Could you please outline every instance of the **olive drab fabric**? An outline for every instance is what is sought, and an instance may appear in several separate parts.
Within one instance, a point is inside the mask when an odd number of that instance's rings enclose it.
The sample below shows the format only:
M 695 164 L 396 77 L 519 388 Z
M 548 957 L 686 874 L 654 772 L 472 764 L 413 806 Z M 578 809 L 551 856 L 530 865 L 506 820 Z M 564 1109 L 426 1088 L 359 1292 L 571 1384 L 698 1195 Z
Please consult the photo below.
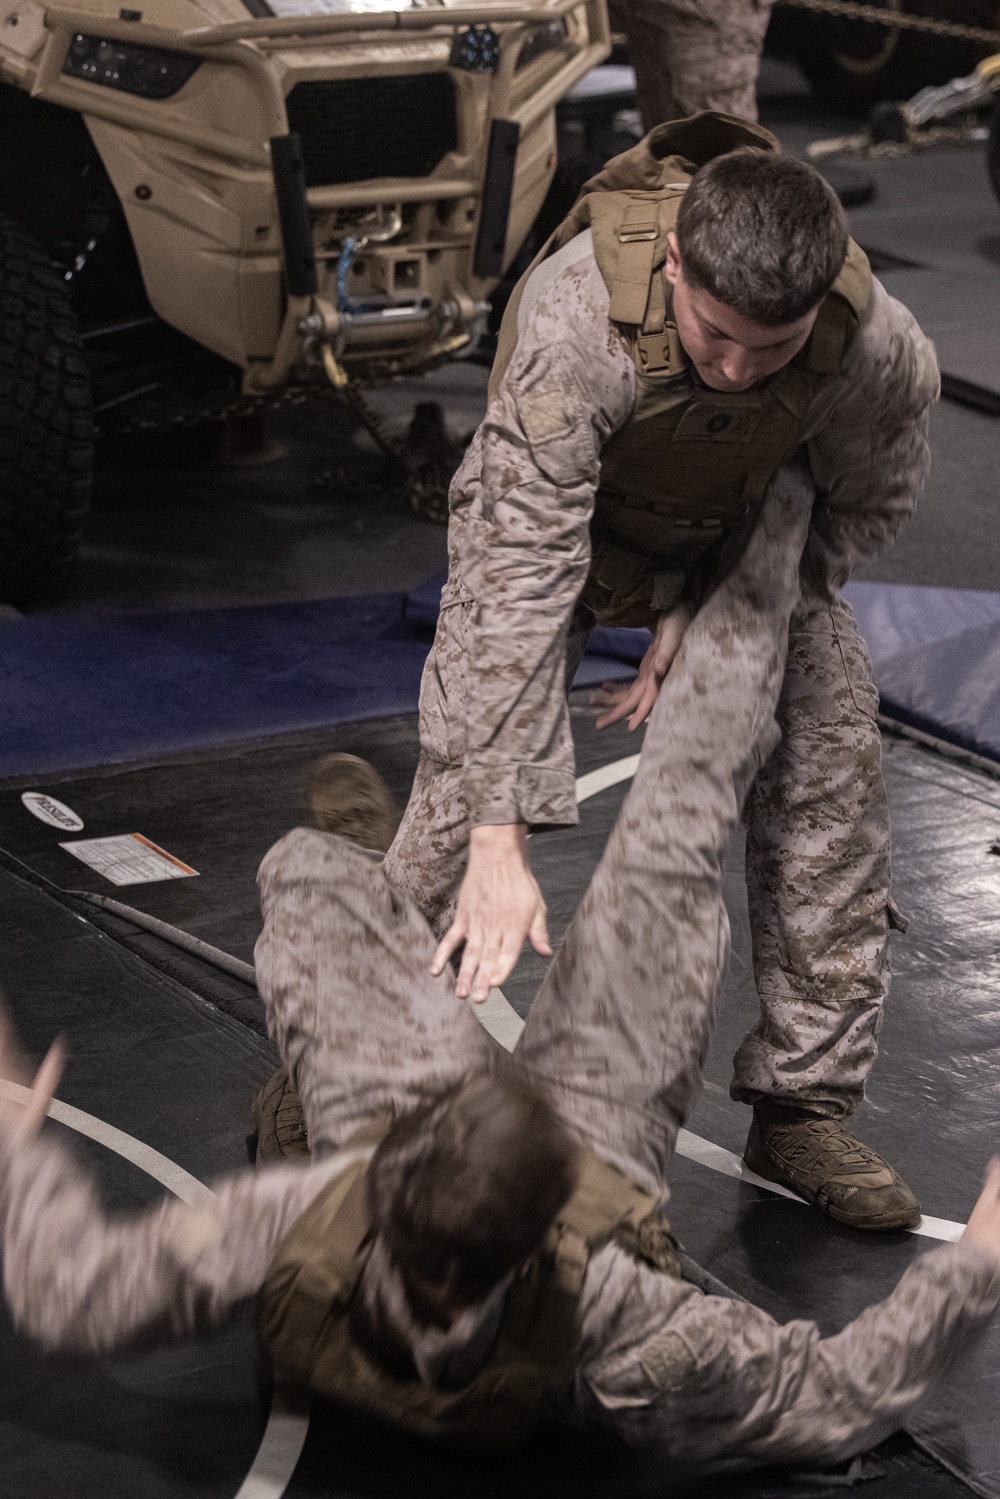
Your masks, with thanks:
M 462 1388 L 444 1390 L 388 1372 L 361 1344 L 352 1328 L 351 1303 L 371 1247 L 366 1201 L 365 1163 L 358 1164 L 331 1183 L 297 1221 L 274 1255 L 258 1301 L 257 1328 L 262 1343 L 280 1373 L 327 1399 L 417 1435 L 470 1451 L 508 1451 L 525 1441 L 539 1424 L 556 1416 L 570 1390 L 578 1356 L 578 1303 L 591 1254 L 613 1239 L 631 1254 L 668 1274 L 680 1276 L 674 1241 L 653 1197 L 591 1151 L 581 1150 L 577 1187 L 550 1230 L 543 1249 L 509 1289 L 497 1342 L 483 1370 Z
M 790 364 L 748 391 L 729 394 L 708 389 L 694 376 L 672 319 L 671 288 L 663 273 L 668 235 L 675 226 L 683 196 L 696 169 L 716 155 L 741 147 L 777 152 L 778 141 L 765 129 L 719 114 L 705 113 L 656 128 L 636 147 L 612 160 L 584 189 L 580 199 L 515 290 L 501 330 L 490 390 L 495 391 L 516 348 L 518 307 L 528 278 L 540 261 L 589 227 L 597 264 L 610 296 L 609 317 L 628 339 L 637 374 L 636 404 L 629 420 L 604 447 L 592 525 L 593 561 L 581 602 L 605 623 L 656 623 L 650 617 L 675 604 L 695 566 L 725 533 L 759 504 L 769 479 L 806 439 L 805 415 L 825 379 L 836 375 L 873 292 L 867 256 L 852 240 L 840 277 L 822 303 L 810 340 Z

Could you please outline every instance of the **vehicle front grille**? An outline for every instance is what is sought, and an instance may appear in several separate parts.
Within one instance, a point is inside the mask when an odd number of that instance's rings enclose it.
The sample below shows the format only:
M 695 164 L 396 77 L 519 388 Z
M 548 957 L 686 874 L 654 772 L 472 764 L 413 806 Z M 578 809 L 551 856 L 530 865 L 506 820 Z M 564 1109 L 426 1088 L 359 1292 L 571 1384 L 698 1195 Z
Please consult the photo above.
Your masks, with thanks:
M 347 183 L 382 177 L 421 177 L 429 175 L 447 152 L 458 146 L 454 84 L 448 74 L 434 73 L 345 80 L 321 80 L 297 83 L 286 100 L 290 131 L 300 135 L 307 186 Z

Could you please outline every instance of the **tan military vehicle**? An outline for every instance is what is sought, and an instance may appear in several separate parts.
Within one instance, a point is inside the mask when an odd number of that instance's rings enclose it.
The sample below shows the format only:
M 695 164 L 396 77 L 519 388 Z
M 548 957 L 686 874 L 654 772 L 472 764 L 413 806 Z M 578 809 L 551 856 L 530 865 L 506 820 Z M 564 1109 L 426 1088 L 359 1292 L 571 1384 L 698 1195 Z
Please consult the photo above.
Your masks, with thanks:
M 0 0 L 0 601 L 22 606 L 42 598 L 66 572 L 77 544 L 89 496 L 93 424 L 187 419 L 267 401 L 282 391 L 427 369 L 472 347 L 486 311 L 485 299 L 529 232 L 556 169 L 555 105 L 610 50 L 605 0 L 434 0 L 133 0 L 136 10 L 112 0 L 77 0 L 63 8 L 33 0 Z

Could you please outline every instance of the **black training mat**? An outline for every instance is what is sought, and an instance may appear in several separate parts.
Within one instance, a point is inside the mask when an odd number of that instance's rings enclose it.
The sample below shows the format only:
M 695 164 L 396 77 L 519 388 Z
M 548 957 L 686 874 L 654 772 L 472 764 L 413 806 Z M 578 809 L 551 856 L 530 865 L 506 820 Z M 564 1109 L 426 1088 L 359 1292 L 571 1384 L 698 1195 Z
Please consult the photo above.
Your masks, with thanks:
M 33 883 L 0 869 L 0 933 L 3 981 L 24 1043 L 40 1053 L 60 1029 L 67 1034 L 70 1058 L 60 1098 L 158 1148 L 199 1179 L 245 1163 L 244 1128 L 250 1097 L 275 1060 L 268 1044 L 106 937 Z M 0 1491 L 6 1499 L 104 1499 L 111 1494 L 147 1499 L 228 1499 L 241 1491 L 254 1467 L 266 1420 L 269 1392 L 255 1374 L 252 1338 L 245 1320 L 216 1338 L 160 1351 L 94 1359 L 46 1354 L 13 1330 L 0 1309 Z M 415 1493 L 505 1495 L 579 1494 L 589 1499 L 629 1499 L 648 1494 L 694 1498 L 837 1493 L 846 1475 L 834 1474 L 831 1482 L 764 1474 L 726 1481 L 664 1473 L 661 1464 L 577 1432 L 542 1437 L 515 1461 L 482 1465 L 451 1457 L 318 1406 L 288 1495 L 377 1498 Z M 901 1436 L 852 1467 L 852 1477 L 880 1478 L 883 1499 L 915 1494 L 950 1499 L 966 1490 Z M 163 1188 L 112 1151 L 63 1129 L 96 1177 L 106 1207 L 126 1211 L 155 1200 Z M 276 1490 L 256 1487 L 255 1499 Z
M 166 921 L 248 962 L 261 925 L 254 876 L 261 860 L 273 843 L 294 826 L 311 822 L 306 792 L 307 769 L 322 755 L 339 749 L 368 758 L 386 779 L 400 807 L 405 806 L 419 754 L 415 716 L 404 716 L 294 735 L 280 740 L 175 757 L 155 763 L 0 781 L 0 846 L 57 886 L 105 895 Z M 118 887 L 64 850 L 61 842 L 139 832 L 198 872 L 198 877 Z M 578 774 L 639 750 L 642 738 L 617 725 L 597 735 L 585 693 L 576 693 L 573 712 Z M 59 799 L 85 821 L 82 831 L 69 833 L 41 822 L 22 806 L 22 793 L 31 788 Z
M 155 1149 L 202 1181 L 245 1164 L 249 1101 L 275 1063 L 270 1044 L 142 962 L 32 885 L 0 869 L 0 978 L 24 1045 L 37 1056 L 62 1032 L 68 1040 L 68 1063 L 59 1098 Z M 250 1328 L 242 1321 L 216 1339 L 163 1351 L 94 1359 L 47 1355 L 13 1331 L 5 1311 L 0 1308 L 0 1491 L 6 1499 L 96 1499 L 100 1496 L 141 1495 L 145 1499 L 231 1499 L 254 1459 L 264 1427 L 264 1413 L 256 1389 Z M 121 1156 L 57 1124 L 95 1173 L 106 1205 L 114 1210 L 140 1207 L 161 1197 L 163 1186 Z
M 896 896 L 914 925 L 894 949 L 897 976 L 859 1133 L 889 1155 L 936 1217 L 963 1220 L 974 1199 L 982 1166 L 991 1151 L 991 1100 L 1000 1027 L 992 1007 L 1000 932 L 1000 858 L 989 851 L 1000 835 L 1000 784 L 901 739 L 886 741 L 886 774 L 894 815 Z M 143 994 L 169 995 L 171 1024 L 159 1027 L 165 999 L 105 1022 L 116 1034 L 87 1043 L 93 1070 L 69 1076 L 62 1096 L 149 1141 L 198 1176 L 242 1162 L 247 1100 L 271 1062 L 252 991 L 229 993 L 235 981 L 185 955 L 171 979 L 117 945 L 128 930 L 100 933 L 35 886 L 7 875 L 5 887 L 18 891 L 22 942 L 16 973 L 2 973 L 35 1050 L 61 1025 L 72 1033 L 78 993 L 121 991 L 111 974 L 143 974 Z M 115 889 L 58 848 L 63 834 L 34 821 L 20 804 L 24 782 L 0 787 L 0 843 L 39 876 L 112 895 L 248 959 L 259 924 L 253 873 L 272 840 L 307 817 L 303 776 L 313 758 L 336 747 L 371 757 L 403 801 L 416 759 L 415 722 L 396 719 L 159 764 L 94 772 L 34 787 L 61 798 L 85 819 L 84 837 L 138 829 L 202 871 L 198 878 Z M 805 1207 L 677 1158 L 671 1216 L 689 1252 L 708 1270 L 782 1319 L 811 1315 L 829 1332 L 887 1292 L 910 1259 L 935 1241 L 905 1234 L 868 1237 L 840 1228 Z M 288 1495 L 400 1494 L 412 1491 L 561 1492 L 593 1495 L 794 1493 L 798 1480 L 758 1475 L 726 1483 L 689 1480 L 578 1434 L 548 1438 L 512 1467 L 475 1468 L 318 1409 Z M 1000 1460 L 988 1393 L 1000 1367 L 1000 1348 L 994 1335 L 936 1398 L 917 1428 L 933 1449 L 986 1496 L 1000 1493 Z M 694 1134 L 740 1154 L 749 1112 L 728 1100 L 729 1058 L 755 1011 L 740 850 L 734 848 L 726 875 L 734 953 L 704 1093 L 689 1127 Z M 585 801 L 580 826 L 536 838 L 532 855 L 558 940 L 579 900 L 627 791 L 627 780 Z M 221 1492 L 239 1464 L 213 1452 L 218 1473 L 195 1491 L 182 1487 L 207 1416 L 197 1400 L 183 1460 L 169 1452 L 188 1418 L 170 1408 L 158 1457 L 132 1441 L 124 1418 L 112 1445 L 123 1474 L 145 1464 L 156 1472 L 102 1491 L 149 1493 Z M 944 1495 L 968 1491 L 900 1436 L 850 1475 L 879 1478 L 878 1494 Z M 243 1391 L 231 1419 L 240 1464 L 262 1429 L 244 1329 L 209 1347 L 230 1372 L 204 1376 Z M 580 775 L 638 751 L 641 739 L 619 728 L 595 735 L 594 712 L 579 695 L 572 710 Z M 88 1147 L 113 1200 L 143 1201 L 158 1189 L 99 1147 Z M 18 1450 L 27 1494 L 48 1461 L 58 1473 L 63 1447 L 39 1440 L 36 1467 L 22 1429 Z M 504 989 L 524 1014 L 544 965 L 529 952 Z M 90 1420 L 85 1365 L 65 1374 L 58 1398 Z M 18 1346 L 18 1356 L 43 1371 L 51 1361 Z M 99 982 L 89 977 L 99 954 L 108 971 Z M 235 1069 L 240 1085 L 210 1081 Z M 73 936 L 55 943 L 46 921 Z M 51 976 L 50 950 L 60 954 L 57 975 Z M 189 1354 L 205 1369 L 205 1349 Z M 801 1492 L 817 1493 L 815 1474 Z

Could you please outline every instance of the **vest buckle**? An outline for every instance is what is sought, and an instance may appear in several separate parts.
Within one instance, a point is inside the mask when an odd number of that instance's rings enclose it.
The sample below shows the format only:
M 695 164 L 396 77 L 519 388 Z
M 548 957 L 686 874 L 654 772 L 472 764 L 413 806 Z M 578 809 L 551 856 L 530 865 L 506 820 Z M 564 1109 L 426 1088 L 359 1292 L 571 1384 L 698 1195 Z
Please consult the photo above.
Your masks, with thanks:
M 657 222 L 648 220 L 637 223 L 624 225 L 619 231 L 618 238 L 620 243 L 625 244 L 643 241 L 651 241 L 656 239 L 659 231 Z

